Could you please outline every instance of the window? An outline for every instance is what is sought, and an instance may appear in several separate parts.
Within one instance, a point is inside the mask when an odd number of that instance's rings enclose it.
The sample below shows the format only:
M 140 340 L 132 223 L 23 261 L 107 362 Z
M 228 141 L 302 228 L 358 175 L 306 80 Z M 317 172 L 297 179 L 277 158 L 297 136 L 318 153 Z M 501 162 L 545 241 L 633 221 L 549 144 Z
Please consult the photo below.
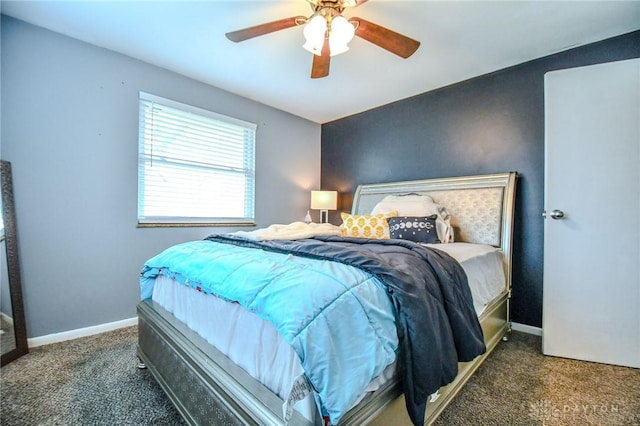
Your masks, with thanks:
M 139 226 L 168 225 L 225 225 L 254 224 L 255 150 L 255 135 L 256 125 L 140 92 L 139 106 L 138 210 Z

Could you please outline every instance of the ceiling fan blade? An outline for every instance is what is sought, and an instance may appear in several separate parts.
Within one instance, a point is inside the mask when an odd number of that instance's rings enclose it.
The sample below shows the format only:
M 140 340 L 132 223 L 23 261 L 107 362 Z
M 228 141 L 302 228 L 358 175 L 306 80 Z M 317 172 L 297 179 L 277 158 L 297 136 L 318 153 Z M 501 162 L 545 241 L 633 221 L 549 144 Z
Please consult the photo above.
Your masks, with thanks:
M 360 18 L 355 17 L 348 20 L 351 22 L 355 22 L 357 26 L 354 34 L 378 46 L 404 58 L 411 56 L 420 46 L 420 42 L 376 24 Z
M 296 16 L 266 23 L 238 30 L 226 33 L 226 37 L 233 42 L 239 42 L 266 34 L 300 25 L 308 20 L 307 18 L 302 16 Z
M 321 56 L 313 54 L 313 61 L 312 65 L 311 78 L 321 78 L 325 77 L 329 75 L 330 59 L 330 52 L 328 38 L 325 38 L 321 54 Z

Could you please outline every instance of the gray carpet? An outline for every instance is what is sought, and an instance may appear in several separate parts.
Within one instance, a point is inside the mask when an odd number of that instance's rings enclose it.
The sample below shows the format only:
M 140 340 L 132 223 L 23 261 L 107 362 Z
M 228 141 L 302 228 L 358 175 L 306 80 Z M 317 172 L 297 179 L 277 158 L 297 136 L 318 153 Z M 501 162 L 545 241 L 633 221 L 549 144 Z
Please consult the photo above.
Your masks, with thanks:
M 1 407 L 0 424 L 7 425 L 180 425 L 184 423 L 147 370 L 136 369 L 135 347 L 137 327 L 130 327 L 103 334 L 33 349 L 29 354 L 2 368 L 0 378 Z M 640 425 L 640 370 L 547 357 L 540 354 L 540 338 L 515 332 L 512 341 L 501 344 L 437 421 L 436 425 Z
M 500 344 L 463 389 L 458 396 L 436 422 L 437 426 L 474 425 L 640 425 L 640 370 L 636 369 L 545 356 L 541 354 L 541 338 L 523 333 L 513 333 L 511 342 Z
M 103 334 L 31 349 L 30 353 L 1 368 L 0 383 L 1 403 L 0 424 L 5 425 L 179 425 L 185 424 L 148 371 L 138 369 L 135 351 L 138 327 L 130 327 Z

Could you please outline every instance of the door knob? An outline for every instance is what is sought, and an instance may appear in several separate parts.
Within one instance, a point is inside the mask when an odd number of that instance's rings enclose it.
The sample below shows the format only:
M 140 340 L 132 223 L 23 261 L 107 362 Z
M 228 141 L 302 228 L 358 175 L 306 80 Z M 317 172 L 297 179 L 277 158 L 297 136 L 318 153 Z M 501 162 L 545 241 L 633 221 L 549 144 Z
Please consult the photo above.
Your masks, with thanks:
M 551 211 L 552 212 L 548 215 L 553 219 L 558 220 L 564 218 L 564 212 L 560 210 L 555 209 Z M 546 220 L 547 216 L 547 212 L 545 211 L 543 211 L 542 215 Z

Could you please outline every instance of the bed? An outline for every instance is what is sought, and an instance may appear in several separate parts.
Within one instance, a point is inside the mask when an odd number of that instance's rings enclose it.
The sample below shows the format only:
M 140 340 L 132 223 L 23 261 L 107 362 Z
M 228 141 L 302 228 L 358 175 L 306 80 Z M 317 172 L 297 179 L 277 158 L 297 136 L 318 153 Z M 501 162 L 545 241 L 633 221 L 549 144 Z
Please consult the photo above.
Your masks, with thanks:
M 203 332 L 203 325 L 186 315 L 196 311 L 197 302 L 180 302 L 180 294 L 188 290 L 160 280 L 153 296 L 145 298 L 138 305 L 139 327 L 138 355 L 143 365 L 148 368 L 184 418 L 190 424 L 241 424 L 274 425 L 285 424 L 283 407 L 285 396 L 279 396 L 273 385 L 266 386 L 258 371 L 249 372 L 243 361 L 231 362 L 228 348 L 221 348 L 222 343 L 211 344 L 212 337 Z M 498 174 L 361 185 L 355 191 L 351 214 L 368 214 L 389 196 L 404 194 L 428 195 L 437 203 L 447 207 L 456 243 L 435 245 L 460 260 L 466 273 L 483 254 L 498 253 L 502 275 L 499 290 L 481 300 L 474 293 L 474 306 L 484 337 L 486 351 L 471 361 L 459 363 L 456 380 L 432 393 L 427 403 L 424 424 L 431 424 L 444 409 L 501 339 L 506 339 L 510 331 L 509 302 L 511 295 L 511 252 L 516 172 Z M 401 383 L 393 372 L 394 366 L 390 365 L 376 382 L 361 395 L 356 404 L 340 417 L 339 425 L 384 424 L 412 424 L 407 412 L 405 397 Z M 297 403 L 286 423 L 293 425 L 318 425 L 324 420 L 314 412 L 313 398 L 306 394 L 303 401 Z M 216 325 L 235 315 L 248 315 L 236 305 L 233 313 L 227 312 L 214 321 Z M 470 253 L 467 247 L 483 246 L 484 253 Z M 293 370 L 288 374 L 293 380 L 298 372 Z M 251 331 L 241 330 L 241 335 L 250 336 Z M 471 272 L 470 283 L 475 279 L 475 272 Z

